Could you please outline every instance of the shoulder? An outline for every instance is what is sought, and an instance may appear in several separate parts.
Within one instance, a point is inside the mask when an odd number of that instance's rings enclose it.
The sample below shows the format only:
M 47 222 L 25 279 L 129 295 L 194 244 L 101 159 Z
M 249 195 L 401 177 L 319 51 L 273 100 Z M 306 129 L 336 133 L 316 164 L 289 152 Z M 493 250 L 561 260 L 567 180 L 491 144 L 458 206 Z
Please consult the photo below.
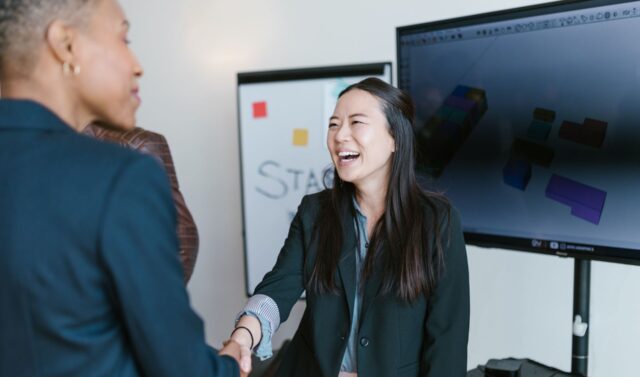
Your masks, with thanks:
M 422 199 L 422 207 L 424 212 L 427 217 L 428 222 L 432 222 L 436 221 L 441 224 L 445 224 L 451 221 L 452 217 L 456 216 L 456 211 L 452 204 L 447 197 L 441 194 L 430 192 L 423 192 Z
M 107 143 L 82 134 L 74 134 L 68 136 L 61 146 L 65 150 L 64 155 L 71 160 L 66 163 L 67 168 L 74 170 L 74 174 L 88 184 L 94 184 L 113 185 L 114 181 L 126 176 L 144 177 L 149 176 L 161 176 L 166 180 L 165 174 L 160 165 L 156 160 L 146 155 L 112 143 Z
M 312 194 L 305 195 L 302 199 L 300 205 L 300 209 L 304 209 L 310 211 L 318 211 L 321 207 L 325 205 L 330 204 L 331 200 L 331 189 L 326 189 L 319 192 Z
M 91 163 L 111 163 L 128 160 L 136 158 L 139 154 L 129 149 L 122 146 L 82 134 L 73 134 L 67 136 L 66 147 L 72 149 L 76 153 L 82 153 L 83 159 Z
M 423 207 L 426 218 L 426 224 L 434 231 L 438 234 L 437 238 L 446 246 L 454 239 L 462 237 L 462 227 L 459 213 L 446 196 L 441 194 L 426 192 L 423 196 Z
M 297 210 L 297 216 L 302 222 L 311 226 L 316 223 L 318 218 L 321 214 L 323 209 L 329 208 L 332 205 L 331 200 L 331 189 L 326 189 L 316 193 L 305 195 L 301 200 Z
M 95 124 L 90 124 L 82 133 L 96 139 L 116 143 L 131 149 L 138 149 L 148 144 L 157 144 L 166 145 L 167 143 L 165 138 L 163 135 L 138 127 L 132 129 L 127 131 L 116 130 Z
M 132 130 L 124 133 L 120 137 L 120 138 L 124 144 L 133 149 L 160 157 L 161 155 L 169 153 L 167 140 L 163 135 L 141 128 L 136 128 Z
M 105 161 L 104 166 L 109 166 L 99 179 L 104 183 L 104 187 L 102 199 L 103 203 L 101 212 L 103 221 L 107 220 L 127 222 L 126 218 L 137 219 L 147 225 L 159 222 L 162 218 L 171 223 L 175 221 L 175 207 L 173 203 L 169 181 L 166 173 L 158 161 L 151 156 L 112 145 L 106 145 L 94 154 L 96 166 L 104 165 L 102 160 L 111 160 L 111 163 Z

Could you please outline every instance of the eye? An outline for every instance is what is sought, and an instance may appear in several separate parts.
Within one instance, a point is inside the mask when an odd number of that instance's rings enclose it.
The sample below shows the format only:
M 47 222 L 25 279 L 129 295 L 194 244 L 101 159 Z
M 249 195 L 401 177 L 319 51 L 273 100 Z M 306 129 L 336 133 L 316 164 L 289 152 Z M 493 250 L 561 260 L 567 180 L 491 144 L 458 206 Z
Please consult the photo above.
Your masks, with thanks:
M 337 127 L 338 125 L 338 124 L 334 122 L 330 122 L 332 123 L 329 123 L 328 127 L 330 128 Z

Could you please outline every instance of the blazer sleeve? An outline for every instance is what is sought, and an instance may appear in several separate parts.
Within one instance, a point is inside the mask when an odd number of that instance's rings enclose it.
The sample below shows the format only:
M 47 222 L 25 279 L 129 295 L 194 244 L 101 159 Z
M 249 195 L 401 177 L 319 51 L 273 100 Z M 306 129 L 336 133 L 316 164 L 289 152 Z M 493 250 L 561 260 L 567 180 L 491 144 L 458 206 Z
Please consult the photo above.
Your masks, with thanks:
M 198 252 L 199 240 L 197 228 L 193 218 L 186 204 L 183 194 L 181 193 L 175 168 L 168 143 L 163 135 L 155 133 L 145 130 L 141 130 L 138 151 L 145 153 L 157 158 L 162 164 L 169 178 L 173 199 L 177 212 L 177 230 L 180 249 L 179 253 L 184 273 L 184 278 L 185 282 L 189 281 L 194 269 Z
M 238 364 L 230 357 L 219 357 L 205 344 L 203 323 L 191 308 L 183 280 L 183 276 L 176 250 L 178 243 L 175 230 L 176 218 L 171 193 L 165 172 L 151 157 L 136 154 L 121 169 L 114 181 L 104 208 L 100 240 L 100 255 L 110 283 L 112 299 L 133 354 L 143 375 L 159 377 L 180 376 L 239 376 Z
M 180 248 L 179 253 L 183 268 L 185 282 L 189 281 L 194 269 L 198 253 L 199 239 L 197 227 L 180 190 L 175 168 L 168 143 L 163 135 L 137 127 L 132 130 L 126 131 L 116 130 L 95 123 L 88 125 L 82 133 L 97 139 L 116 143 L 126 148 L 136 150 L 154 157 L 160 162 L 165 169 L 169 179 L 178 216 L 177 229 Z
M 444 273 L 434 293 L 428 301 L 426 325 L 425 344 L 423 353 L 424 363 L 424 377 L 466 377 L 468 333 L 469 329 L 470 303 L 468 268 L 466 250 L 458 212 L 452 209 L 449 223 L 444 232 Z
M 287 319 L 293 306 L 300 297 L 305 288 L 304 281 L 304 266 L 305 254 L 303 217 L 306 216 L 306 203 L 307 199 L 305 196 L 302 201 L 294 218 L 291 223 L 288 235 L 279 253 L 276 263 L 272 270 L 265 275 L 263 279 L 256 288 L 254 294 L 262 294 L 268 296 L 276 302 L 280 316 L 280 321 L 283 322 Z

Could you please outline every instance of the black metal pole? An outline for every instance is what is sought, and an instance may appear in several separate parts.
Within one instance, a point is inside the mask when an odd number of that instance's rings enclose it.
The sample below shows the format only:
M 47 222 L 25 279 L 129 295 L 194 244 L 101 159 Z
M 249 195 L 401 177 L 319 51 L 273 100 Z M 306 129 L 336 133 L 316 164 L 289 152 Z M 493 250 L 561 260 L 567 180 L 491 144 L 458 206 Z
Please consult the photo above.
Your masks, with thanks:
M 572 358 L 572 365 L 571 370 L 573 374 L 587 377 L 588 363 L 589 315 L 590 295 L 590 261 L 576 258 L 574 264 L 574 282 L 573 325 Z M 586 332 L 582 335 L 581 326 L 583 330 L 586 324 Z M 585 325 L 580 325 L 581 322 Z

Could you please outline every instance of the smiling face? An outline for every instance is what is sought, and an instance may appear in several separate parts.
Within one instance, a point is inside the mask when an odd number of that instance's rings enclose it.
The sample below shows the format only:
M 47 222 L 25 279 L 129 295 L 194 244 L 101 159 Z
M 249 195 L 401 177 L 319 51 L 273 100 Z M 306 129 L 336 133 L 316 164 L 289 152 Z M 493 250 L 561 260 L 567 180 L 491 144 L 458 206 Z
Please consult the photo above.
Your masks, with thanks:
M 79 103 L 91 117 L 116 127 L 124 129 L 130 129 L 135 127 L 135 113 L 140 104 L 138 79 L 142 74 L 142 69 L 136 57 L 129 48 L 127 37 L 129 25 L 122 9 L 116 0 L 100 0 L 96 6 L 86 30 L 78 33 L 77 58 L 73 63 L 81 69 L 74 81 L 78 95 Z
M 345 93 L 339 98 L 333 115 L 330 119 L 329 130 L 327 136 L 327 143 L 334 165 L 339 176 L 343 181 L 352 183 L 358 188 L 386 189 L 388 182 L 393 152 L 395 151 L 395 142 L 389 131 L 388 123 L 379 100 L 368 92 L 358 89 L 354 89 Z

